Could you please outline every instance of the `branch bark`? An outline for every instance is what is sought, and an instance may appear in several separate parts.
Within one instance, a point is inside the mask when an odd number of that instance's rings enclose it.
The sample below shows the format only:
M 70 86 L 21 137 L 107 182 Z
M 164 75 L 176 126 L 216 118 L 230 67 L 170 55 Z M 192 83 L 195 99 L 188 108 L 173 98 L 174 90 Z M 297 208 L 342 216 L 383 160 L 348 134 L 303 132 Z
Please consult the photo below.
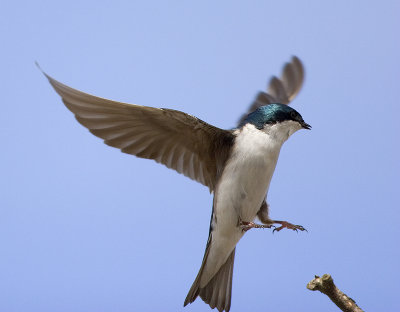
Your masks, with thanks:
M 325 274 L 321 277 L 317 276 L 307 284 L 307 288 L 313 291 L 317 291 L 317 290 L 326 295 L 344 312 L 363 312 L 363 310 L 357 306 L 356 302 L 337 288 L 333 281 L 333 280 L 330 274 Z

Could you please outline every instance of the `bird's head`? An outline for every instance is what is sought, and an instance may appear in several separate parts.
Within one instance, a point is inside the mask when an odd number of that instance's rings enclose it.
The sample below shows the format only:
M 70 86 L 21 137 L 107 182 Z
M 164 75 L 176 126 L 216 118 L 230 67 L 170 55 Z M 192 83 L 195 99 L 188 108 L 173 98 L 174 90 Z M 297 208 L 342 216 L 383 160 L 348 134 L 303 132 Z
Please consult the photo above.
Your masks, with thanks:
M 287 134 L 286 138 L 295 132 L 300 129 L 311 129 L 311 126 L 305 122 L 300 114 L 294 109 L 287 105 L 281 104 L 268 104 L 258 108 L 253 112 L 249 114 L 240 126 L 243 126 L 247 124 L 251 124 L 258 129 L 266 132 L 270 132 L 273 127 L 274 132 L 279 132 Z

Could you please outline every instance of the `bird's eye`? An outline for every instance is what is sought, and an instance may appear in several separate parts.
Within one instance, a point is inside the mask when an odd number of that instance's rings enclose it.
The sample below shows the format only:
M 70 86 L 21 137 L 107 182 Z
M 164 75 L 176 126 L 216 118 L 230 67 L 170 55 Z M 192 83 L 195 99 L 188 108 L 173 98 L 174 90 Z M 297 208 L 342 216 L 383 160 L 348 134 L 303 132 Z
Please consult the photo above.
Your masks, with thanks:
M 291 118 L 296 119 L 297 117 L 297 116 L 296 112 L 292 111 L 290 114 Z

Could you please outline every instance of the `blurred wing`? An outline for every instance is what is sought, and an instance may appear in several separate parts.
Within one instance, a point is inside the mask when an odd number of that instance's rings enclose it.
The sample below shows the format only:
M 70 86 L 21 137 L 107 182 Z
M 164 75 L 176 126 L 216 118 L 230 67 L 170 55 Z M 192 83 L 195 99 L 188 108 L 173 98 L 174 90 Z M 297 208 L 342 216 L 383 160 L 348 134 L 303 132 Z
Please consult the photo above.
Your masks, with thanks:
M 293 100 L 300 90 L 302 86 L 304 79 L 304 68 L 300 60 L 295 56 L 293 56 L 291 62 L 285 64 L 283 69 L 282 74 L 280 79 L 275 76 L 271 78 L 268 88 L 268 92 L 261 91 L 257 95 L 253 102 L 250 106 L 246 114 L 241 117 L 238 124 L 242 123 L 249 113 L 255 111 L 258 107 L 274 103 L 289 104 Z
M 55 80 L 44 73 L 50 83 L 61 97 L 68 109 L 73 112 L 77 120 L 93 134 L 103 139 L 106 144 L 121 149 L 122 152 L 134 155 L 141 158 L 152 159 L 180 173 L 209 187 L 210 191 L 214 190 L 220 167 L 218 161 L 221 161 L 221 153 L 227 152 L 233 141 L 233 134 L 229 131 L 220 129 L 206 123 L 195 117 L 176 110 L 155 108 L 117 102 L 90 95 L 69 87 Z

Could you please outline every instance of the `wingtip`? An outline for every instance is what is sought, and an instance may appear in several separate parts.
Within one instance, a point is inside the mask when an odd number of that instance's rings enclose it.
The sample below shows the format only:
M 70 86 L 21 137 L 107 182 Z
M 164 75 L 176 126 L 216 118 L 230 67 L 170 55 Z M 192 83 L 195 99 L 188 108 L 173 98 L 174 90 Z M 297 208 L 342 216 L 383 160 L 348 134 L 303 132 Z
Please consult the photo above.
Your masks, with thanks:
M 300 61 L 300 60 L 296 55 L 292 55 L 292 61 Z
M 297 55 L 292 55 L 292 63 L 297 65 L 301 70 L 304 74 L 304 66 L 302 62 L 299 57 L 295 56 Z
M 47 79 L 50 80 L 51 78 L 41 67 L 38 62 L 39 61 L 36 61 L 34 62 L 36 66 Z
M 36 61 L 34 62 L 37 68 L 43 73 L 44 73 L 44 72 L 38 62 L 39 61 L 34 60 Z

